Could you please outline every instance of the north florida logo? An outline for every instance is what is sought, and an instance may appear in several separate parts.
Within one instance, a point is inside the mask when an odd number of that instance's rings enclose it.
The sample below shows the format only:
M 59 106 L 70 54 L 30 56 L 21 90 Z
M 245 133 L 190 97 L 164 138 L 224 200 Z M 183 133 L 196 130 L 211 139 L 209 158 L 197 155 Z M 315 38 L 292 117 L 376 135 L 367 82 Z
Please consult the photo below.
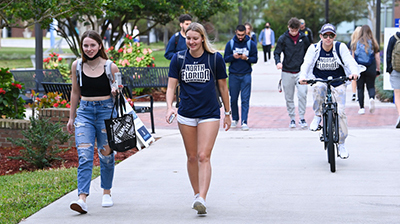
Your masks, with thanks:
M 316 67 L 320 70 L 335 70 L 339 68 L 339 66 L 338 62 L 336 62 L 334 57 L 320 57 L 318 61 L 316 63 Z
M 184 70 L 183 68 L 181 72 L 182 76 L 182 81 L 186 82 L 187 83 L 192 82 L 205 83 L 205 82 L 210 80 L 210 70 L 204 66 L 206 65 L 204 64 L 186 64 Z

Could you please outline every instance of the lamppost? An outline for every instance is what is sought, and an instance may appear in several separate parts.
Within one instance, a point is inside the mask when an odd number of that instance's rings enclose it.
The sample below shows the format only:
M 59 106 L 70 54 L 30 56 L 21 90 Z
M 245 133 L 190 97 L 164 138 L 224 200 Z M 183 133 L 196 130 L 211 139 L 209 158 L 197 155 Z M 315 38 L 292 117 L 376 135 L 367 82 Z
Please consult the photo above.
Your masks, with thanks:
M 239 22 L 238 20 L 239 24 L 242 24 L 242 5 L 241 7 L 242 0 L 238 0 L 239 6 Z
M 325 5 L 325 23 L 329 23 L 329 0 L 326 0 Z
M 376 39 L 379 46 L 380 44 L 380 25 L 381 9 L 381 0 L 377 0 L 376 7 Z

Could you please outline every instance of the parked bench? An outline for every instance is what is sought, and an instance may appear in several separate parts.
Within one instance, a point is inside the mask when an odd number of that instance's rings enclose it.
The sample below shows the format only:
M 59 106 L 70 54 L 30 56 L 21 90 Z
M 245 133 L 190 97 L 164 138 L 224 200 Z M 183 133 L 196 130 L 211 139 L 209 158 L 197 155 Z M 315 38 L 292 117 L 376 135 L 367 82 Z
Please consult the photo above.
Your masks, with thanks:
M 167 87 L 168 83 L 168 77 L 169 67 L 120 67 L 119 69 L 121 73 L 122 77 L 122 83 L 132 90 L 132 89 L 137 88 L 144 88 L 163 87 Z
M 70 83 L 63 83 L 45 82 L 41 82 L 42 85 L 46 94 L 50 92 L 55 92 L 62 93 L 62 95 L 61 97 L 69 102 L 70 100 L 71 93 L 72 89 L 72 84 Z
M 24 83 L 25 91 L 26 94 L 31 94 L 32 90 L 33 90 L 41 95 L 43 95 L 45 91 L 44 90 L 42 84 L 41 86 L 41 82 L 60 82 L 64 83 L 65 81 L 58 69 L 30 69 L 28 70 L 10 70 L 13 76 L 15 81 L 20 81 L 18 82 Z M 21 95 L 21 96 L 27 103 L 31 103 L 33 99 L 31 99 L 25 95 Z

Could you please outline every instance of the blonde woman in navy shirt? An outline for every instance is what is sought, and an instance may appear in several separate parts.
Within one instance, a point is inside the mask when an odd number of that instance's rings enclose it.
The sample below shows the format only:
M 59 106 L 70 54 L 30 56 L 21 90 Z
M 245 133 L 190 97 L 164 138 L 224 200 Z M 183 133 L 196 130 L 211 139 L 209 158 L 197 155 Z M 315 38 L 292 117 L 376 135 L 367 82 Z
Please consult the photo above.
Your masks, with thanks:
M 226 131 L 229 129 L 231 124 L 229 98 L 228 89 L 226 80 L 227 76 L 225 63 L 222 56 L 213 49 L 209 41 L 204 28 L 200 23 L 193 23 L 186 29 L 186 42 L 188 50 L 179 52 L 174 55 L 170 64 L 168 85 L 166 98 L 167 106 L 166 121 L 169 122 L 171 115 L 176 115 L 179 128 L 182 135 L 187 157 L 187 166 L 189 178 L 194 192 L 194 201 L 192 205 L 193 209 L 197 210 L 198 214 L 206 214 L 206 202 L 205 202 L 211 179 L 211 168 L 210 159 L 212 150 L 219 130 L 220 122 L 220 108 L 216 93 L 214 77 L 216 77 L 223 103 L 224 115 L 223 126 Z M 178 83 L 180 84 L 180 102 L 178 110 L 173 107 L 174 91 Z M 216 56 L 215 65 L 213 62 Z M 215 67 L 209 65 L 213 63 Z

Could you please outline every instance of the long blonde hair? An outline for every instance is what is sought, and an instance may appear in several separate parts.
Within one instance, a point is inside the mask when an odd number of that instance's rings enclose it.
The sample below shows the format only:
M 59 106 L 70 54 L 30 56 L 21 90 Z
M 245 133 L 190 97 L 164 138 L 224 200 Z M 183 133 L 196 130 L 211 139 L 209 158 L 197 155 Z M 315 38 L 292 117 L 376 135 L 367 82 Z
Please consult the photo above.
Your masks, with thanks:
M 351 36 L 351 41 L 350 48 L 352 52 L 354 52 L 356 48 L 356 44 L 359 38 L 359 35 L 361 30 L 361 26 L 358 26 L 353 32 Z
M 209 40 L 208 36 L 205 30 L 204 26 L 199 23 L 195 22 L 192 22 L 188 27 L 186 30 L 185 34 L 187 34 L 187 32 L 191 30 L 197 32 L 201 35 L 204 40 L 203 45 L 204 50 L 210 53 L 215 53 L 216 51 L 213 47 Z
M 369 43 L 369 39 L 372 43 L 372 46 L 374 53 L 379 52 L 379 46 L 375 38 L 374 37 L 370 28 L 368 25 L 363 25 L 361 28 L 359 35 L 358 41 L 360 41 L 360 43 L 365 45 L 366 46 L 365 49 L 366 53 L 368 53 L 368 49 L 370 48 Z

